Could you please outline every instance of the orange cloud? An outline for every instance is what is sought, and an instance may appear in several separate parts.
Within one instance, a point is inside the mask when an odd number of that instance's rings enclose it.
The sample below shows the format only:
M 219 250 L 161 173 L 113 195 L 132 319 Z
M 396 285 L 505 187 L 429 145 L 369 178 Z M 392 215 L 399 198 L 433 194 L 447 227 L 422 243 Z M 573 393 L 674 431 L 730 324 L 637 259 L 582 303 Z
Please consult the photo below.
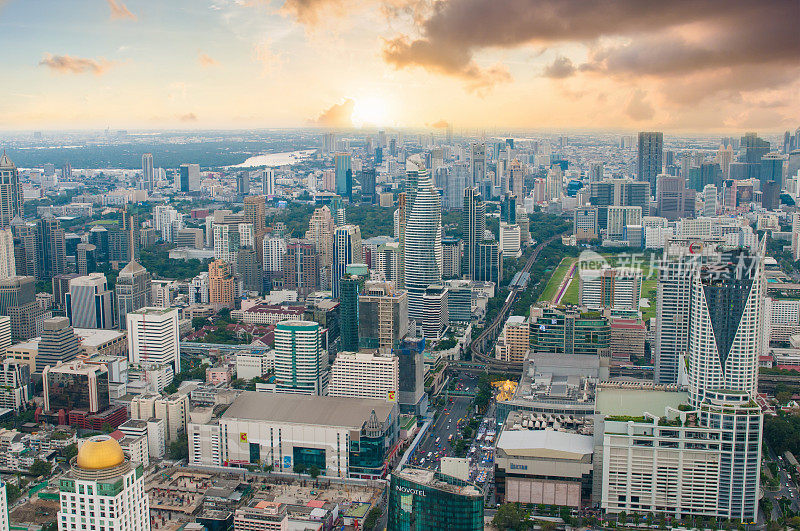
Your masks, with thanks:
M 341 103 L 333 105 L 321 113 L 317 118 L 310 121 L 311 124 L 323 127 L 341 127 L 348 128 L 353 126 L 352 115 L 355 104 L 354 100 L 348 98 Z
M 111 11 L 110 14 L 110 19 L 115 20 L 129 19 L 135 21 L 138 19 L 127 7 L 121 0 L 107 0 L 107 2 Z
M 197 115 L 193 112 L 188 113 L 184 114 L 178 116 L 179 121 L 184 122 L 196 122 L 198 119 Z
M 443 120 L 440 120 L 432 124 L 430 124 L 430 127 L 437 129 L 441 129 L 446 128 L 450 125 L 447 121 Z
M 218 66 L 219 63 L 215 59 L 204 53 L 199 53 L 198 60 L 201 66 L 206 68 L 211 67 Z
M 69 55 L 54 55 L 47 53 L 39 63 L 40 66 L 45 66 L 58 73 L 71 73 L 76 74 L 91 73 L 97 75 L 103 75 L 114 63 L 103 58 L 98 59 L 94 59 L 73 57 Z

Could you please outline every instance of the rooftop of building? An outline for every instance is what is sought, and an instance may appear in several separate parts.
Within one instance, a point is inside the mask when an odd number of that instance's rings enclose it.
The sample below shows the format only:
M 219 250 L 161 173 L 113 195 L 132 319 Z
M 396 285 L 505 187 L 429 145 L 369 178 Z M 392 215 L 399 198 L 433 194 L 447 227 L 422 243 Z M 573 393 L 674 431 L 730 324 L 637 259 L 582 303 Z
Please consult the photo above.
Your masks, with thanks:
M 334 427 L 346 427 L 352 429 L 361 429 L 374 410 L 380 422 L 386 420 L 395 408 L 395 404 L 381 400 L 347 398 L 335 397 L 261 393 L 252 391 L 242 393 L 231 405 L 223 415 L 223 419 L 236 419 L 277 422 L 291 424 L 307 424 Z
M 76 360 L 64 363 L 53 366 L 49 366 L 46 368 L 50 373 L 73 374 L 89 375 L 90 374 L 107 372 L 107 368 L 101 364 L 88 364 L 81 360 Z
M 274 305 L 268 304 L 259 304 L 242 311 L 250 313 L 289 313 L 301 316 L 305 309 L 303 306 Z
M 688 401 L 688 393 L 677 385 L 666 386 L 654 384 L 650 382 L 601 382 L 596 389 L 595 409 L 598 414 L 607 415 L 622 415 L 639 416 L 646 412 L 659 415 L 664 413 L 666 407 L 677 408 Z
M 482 492 L 477 486 L 452 478 L 456 484 L 449 483 L 442 478 L 443 474 L 430 470 L 418 468 L 406 467 L 401 470 L 394 471 L 393 474 L 402 479 L 413 482 L 420 485 L 455 494 L 472 497 L 483 496 Z
M 75 328 L 72 330 L 80 339 L 83 346 L 89 347 L 94 346 L 99 346 L 108 342 L 123 338 L 126 336 L 126 332 L 121 332 L 117 330 L 105 329 L 97 329 Z
M 167 314 L 171 312 L 177 312 L 177 308 L 167 308 L 148 306 L 150 307 L 144 307 L 127 313 L 130 314 L 148 315 L 152 315 L 156 314 L 159 315 L 163 315 Z
M 534 457 L 552 459 L 582 460 L 584 456 L 593 454 L 594 440 L 593 436 L 562 431 L 548 430 L 504 430 L 498 439 L 497 448 L 515 456 Z

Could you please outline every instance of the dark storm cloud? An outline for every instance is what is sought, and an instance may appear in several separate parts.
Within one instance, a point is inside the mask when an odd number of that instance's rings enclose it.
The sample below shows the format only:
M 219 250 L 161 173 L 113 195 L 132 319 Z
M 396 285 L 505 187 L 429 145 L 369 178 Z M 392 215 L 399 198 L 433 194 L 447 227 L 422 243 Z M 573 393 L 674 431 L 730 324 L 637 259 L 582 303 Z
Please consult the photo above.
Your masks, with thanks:
M 800 15 L 800 3 L 796 0 L 779 0 L 756 2 L 749 0 L 648 1 L 634 0 L 605 1 L 597 0 L 451 0 L 436 3 L 431 13 L 420 25 L 420 38 L 411 39 L 403 35 L 386 42 L 383 58 L 397 67 L 420 66 L 434 71 L 466 78 L 475 78 L 482 74 L 472 56 L 483 49 L 509 49 L 528 44 L 549 45 L 561 43 L 580 42 L 590 46 L 589 61 L 577 68 L 584 72 L 593 72 L 612 76 L 643 75 L 661 77 L 692 73 L 703 69 L 724 68 L 766 63 L 778 68 L 800 64 L 800 33 L 796 30 Z M 550 77 L 566 77 L 575 71 L 568 58 L 560 58 L 543 72 Z M 601 37 L 623 37 L 630 40 L 627 44 L 601 47 L 598 43 Z

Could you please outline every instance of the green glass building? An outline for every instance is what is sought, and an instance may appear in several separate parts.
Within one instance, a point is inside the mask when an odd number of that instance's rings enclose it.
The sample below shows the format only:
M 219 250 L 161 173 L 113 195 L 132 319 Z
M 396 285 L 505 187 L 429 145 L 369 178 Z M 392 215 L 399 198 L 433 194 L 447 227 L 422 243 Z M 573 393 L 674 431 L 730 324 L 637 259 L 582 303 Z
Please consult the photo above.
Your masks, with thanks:
M 340 305 L 340 351 L 358 352 L 359 347 L 359 294 L 363 288 L 365 280 L 365 276 L 348 273 L 340 279 L 339 299 Z
M 591 355 L 601 355 L 610 348 L 610 327 L 607 319 L 598 312 L 587 312 L 570 308 L 565 310 L 548 308 L 543 310 L 542 315 L 534 320 L 531 325 L 531 349 L 536 352 Z
M 443 530 L 458 531 L 478 531 L 484 529 L 484 500 L 482 491 L 474 484 L 430 470 L 407 467 L 392 473 L 390 485 L 388 531 L 439 531 Z

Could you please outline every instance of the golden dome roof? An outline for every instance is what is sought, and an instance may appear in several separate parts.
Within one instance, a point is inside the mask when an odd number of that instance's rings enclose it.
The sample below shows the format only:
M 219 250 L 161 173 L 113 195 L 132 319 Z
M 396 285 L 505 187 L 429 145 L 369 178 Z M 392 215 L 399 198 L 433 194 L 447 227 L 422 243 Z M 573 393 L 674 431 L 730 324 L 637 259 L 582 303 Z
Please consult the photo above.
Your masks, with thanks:
M 117 441 L 108 435 L 98 435 L 88 439 L 80 448 L 77 455 L 76 464 L 78 467 L 86 470 L 98 470 L 111 468 L 119 465 L 123 463 L 125 459 L 122 449 Z

